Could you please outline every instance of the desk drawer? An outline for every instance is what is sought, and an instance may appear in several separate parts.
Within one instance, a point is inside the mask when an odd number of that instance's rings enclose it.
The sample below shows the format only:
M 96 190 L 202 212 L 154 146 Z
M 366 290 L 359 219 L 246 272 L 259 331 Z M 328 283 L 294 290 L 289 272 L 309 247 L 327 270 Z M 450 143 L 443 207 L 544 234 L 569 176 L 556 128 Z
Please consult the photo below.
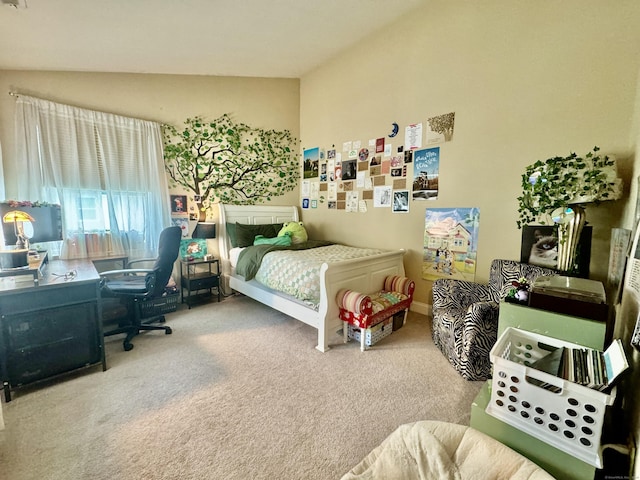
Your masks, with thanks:
M 25 313 L 5 316 L 2 320 L 5 339 L 8 378 L 12 386 L 21 385 L 76 368 L 101 361 L 101 339 L 99 335 L 97 302 L 43 310 L 36 313 Z
M 70 283 L 61 285 L 59 288 L 48 286 L 41 288 L 32 289 L 22 292 L 17 290 L 15 294 L 3 296 L 0 305 L 0 313 L 5 313 L 9 312 L 13 313 L 27 312 L 84 302 L 96 302 L 98 295 L 97 282 L 82 284 L 74 284 Z

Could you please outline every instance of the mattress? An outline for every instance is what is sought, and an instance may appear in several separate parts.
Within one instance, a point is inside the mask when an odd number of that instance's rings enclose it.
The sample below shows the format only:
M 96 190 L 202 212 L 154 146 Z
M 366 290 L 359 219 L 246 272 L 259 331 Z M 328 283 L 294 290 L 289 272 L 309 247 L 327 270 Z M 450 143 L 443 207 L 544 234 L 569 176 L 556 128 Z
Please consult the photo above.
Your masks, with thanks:
M 320 296 L 320 268 L 323 263 L 330 263 L 376 255 L 385 252 L 379 249 L 354 247 L 334 244 L 305 250 L 288 251 L 286 250 L 274 251 L 265 255 L 255 276 L 255 280 L 267 287 L 292 296 L 315 310 L 319 308 Z

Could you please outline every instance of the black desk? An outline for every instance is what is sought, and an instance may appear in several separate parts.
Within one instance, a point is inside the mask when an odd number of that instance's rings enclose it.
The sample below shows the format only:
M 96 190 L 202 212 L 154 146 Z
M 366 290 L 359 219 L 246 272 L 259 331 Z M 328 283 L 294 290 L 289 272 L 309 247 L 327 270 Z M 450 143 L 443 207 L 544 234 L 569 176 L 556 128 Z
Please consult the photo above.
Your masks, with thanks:
M 39 258 L 28 257 L 28 266 L 24 268 L 0 269 L 0 278 L 5 277 L 13 277 L 25 275 L 31 275 L 35 283 L 37 283 L 42 275 L 43 270 L 46 265 L 48 259 L 47 252 L 41 252 L 38 257 Z
M 42 276 L 38 282 L 25 277 L 0 278 L 0 373 L 6 401 L 11 401 L 11 390 L 81 368 L 102 364 L 103 371 L 107 369 L 103 339 L 99 275 L 91 260 L 53 260 L 42 269 Z
M 115 264 L 121 262 L 122 265 L 117 267 L 119 269 L 126 269 L 128 262 L 128 255 L 107 255 L 109 256 L 97 257 L 93 257 L 90 259 L 98 271 L 101 272 L 105 270 L 104 265 L 107 270 L 111 270 L 116 269 Z

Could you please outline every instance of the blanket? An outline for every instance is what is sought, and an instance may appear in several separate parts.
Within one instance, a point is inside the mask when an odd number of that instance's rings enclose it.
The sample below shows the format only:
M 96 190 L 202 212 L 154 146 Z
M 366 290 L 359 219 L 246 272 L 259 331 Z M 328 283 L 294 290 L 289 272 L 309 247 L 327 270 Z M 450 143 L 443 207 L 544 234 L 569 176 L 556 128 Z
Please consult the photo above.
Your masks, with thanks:
M 356 466 L 349 472 L 343 476 L 341 480 L 412 480 L 459 480 L 463 479 L 494 480 L 554 480 L 550 475 L 531 461 L 492 438 L 472 428 L 451 423 L 432 421 L 421 421 L 401 426 L 387 438 Z
M 302 250 L 324 246 L 331 245 L 332 242 L 317 240 L 307 240 L 309 241 L 297 244 L 293 244 L 289 246 L 268 244 L 263 244 L 250 246 L 243 249 L 238 258 L 238 262 L 236 266 L 236 273 L 243 276 L 248 281 L 253 279 L 261 264 L 264 256 L 270 252 L 280 250 Z

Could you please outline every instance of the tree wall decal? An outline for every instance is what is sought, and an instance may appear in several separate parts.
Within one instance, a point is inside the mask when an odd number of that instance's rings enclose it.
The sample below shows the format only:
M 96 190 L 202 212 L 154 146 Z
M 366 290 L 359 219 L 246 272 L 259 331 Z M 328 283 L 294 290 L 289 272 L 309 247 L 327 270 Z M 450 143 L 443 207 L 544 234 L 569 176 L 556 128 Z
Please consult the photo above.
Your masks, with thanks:
M 208 122 L 199 116 L 186 119 L 181 130 L 171 125 L 163 125 L 163 134 L 165 169 L 169 176 L 169 182 L 172 187 L 180 185 L 200 198 L 198 206 L 201 217 L 214 200 L 231 204 L 253 204 L 269 200 L 294 189 L 297 185 L 300 174 L 296 151 L 297 141 L 288 130 L 280 131 L 255 128 L 234 121 L 228 113 Z

